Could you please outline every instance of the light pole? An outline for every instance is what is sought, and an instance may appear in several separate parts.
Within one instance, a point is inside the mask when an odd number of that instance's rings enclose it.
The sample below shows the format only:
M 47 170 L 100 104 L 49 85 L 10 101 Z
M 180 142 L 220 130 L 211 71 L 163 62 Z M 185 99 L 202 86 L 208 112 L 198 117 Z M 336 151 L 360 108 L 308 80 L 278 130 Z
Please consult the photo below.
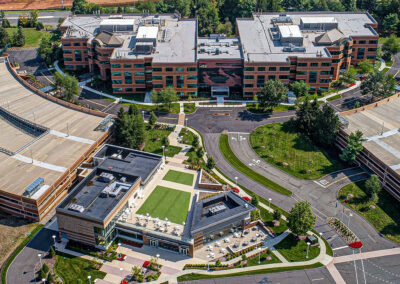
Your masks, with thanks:
M 261 248 L 258 248 L 259 256 L 258 264 L 260 264 L 260 260 Z
M 46 278 L 42 278 L 42 282 L 45 284 L 46 282 Z
M 269 200 L 269 208 L 272 209 L 271 206 L 271 204 L 272 198 L 267 199 Z
M 56 236 L 57 235 L 52 235 L 54 247 L 55 247 L 56 243 L 55 244 Z
M 91 284 L 91 277 L 93 276 L 89 275 L 87 276 L 89 277 L 87 277 L 89 281 L 89 284 Z
M 349 226 L 351 217 L 352 217 L 352 213 L 349 213 L 348 224 L 347 226 L 350 230 Z
M 186 126 L 187 129 L 187 124 L 188 118 L 185 118 Z
M 159 266 L 159 260 L 160 254 L 156 254 L 157 264 L 158 268 Z
M 143 121 L 145 119 L 144 112 L 145 111 L 142 111 Z
M 163 158 L 165 162 L 165 145 L 162 145 L 163 153 Z
M 236 181 L 238 181 L 238 177 L 236 175 L 235 178 L 234 177 L 236 184 L 236 186 L 238 186 L 238 182 Z
M 38 255 L 40 263 L 40 269 L 42 269 L 42 265 L 41 258 L 42 254 L 40 252 Z
M 121 266 L 120 269 L 121 277 L 123 277 L 123 268 Z
M 307 242 L 307 250 L 306 257 L 308 260 L 308 256 L 309 250 L 310 242 Z

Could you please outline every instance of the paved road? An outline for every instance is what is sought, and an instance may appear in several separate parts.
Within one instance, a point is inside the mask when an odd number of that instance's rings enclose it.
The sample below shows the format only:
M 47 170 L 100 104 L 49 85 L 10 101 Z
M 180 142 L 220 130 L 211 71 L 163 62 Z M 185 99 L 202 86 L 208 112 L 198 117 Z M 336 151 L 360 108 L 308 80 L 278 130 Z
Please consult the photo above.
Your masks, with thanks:
M 39 268 L 40 266 L 38 255 L 38 253 L 44 253 L 48 251 L 51 244 L 53 244 L 53 240 L 51 236 L 58 233 L 55 231 L 43 228 L 28 244 L 20 253 L 14 260 L 10 266 L 7 273 L 7 283 L 36 283 L 36 275 L 34 274 L 34 270 Z
M 56 27 L 60 18 L 65 18 L 71 13 L 68 11 L 54 11 L 52 12 L 39 12 L 39 15 L 38 20 L 44 24 L 45 25 L 51 25 L 54 27 Z M 17 23 L 19 15 L 24 14 L 22 13 L 6 13 L 6 18 L 10 20 L 9 21 L 11 25 L 17 25 Z M 29 11 L 25 12 L 29 14 Z
M 286 272 L 274 273 L 268 274 L 264 274 L 245 276 L 212 279 L 202 280 L 183 282 L 181 283 L 188 284 L 245 284 L 257 283 L 262 284 L 266 283 L 277 284 L 324 284 L 335 283 L 335 282 L 325 267 L 311 269 Z
M 395 77 L 399 78 L 400 80 L 400 53 L 397 53 L 394 57 L 393 65 L 392 66 L 388 72 L 389 73 L 395 75 Z

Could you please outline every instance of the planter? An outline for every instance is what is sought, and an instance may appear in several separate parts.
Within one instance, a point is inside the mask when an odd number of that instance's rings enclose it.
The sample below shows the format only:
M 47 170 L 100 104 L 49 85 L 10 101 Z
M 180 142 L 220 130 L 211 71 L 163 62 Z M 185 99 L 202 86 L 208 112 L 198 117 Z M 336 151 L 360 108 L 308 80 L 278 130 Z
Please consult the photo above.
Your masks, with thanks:
M 353 232 L 342 222 L 337 218 L 333 217 L 329 217 L 328 219 L 327 217 L 327 223 L 345 240 L 348 245 L 353 244 L 359 242 L 361 243 L 359 239 L 354 232 Z

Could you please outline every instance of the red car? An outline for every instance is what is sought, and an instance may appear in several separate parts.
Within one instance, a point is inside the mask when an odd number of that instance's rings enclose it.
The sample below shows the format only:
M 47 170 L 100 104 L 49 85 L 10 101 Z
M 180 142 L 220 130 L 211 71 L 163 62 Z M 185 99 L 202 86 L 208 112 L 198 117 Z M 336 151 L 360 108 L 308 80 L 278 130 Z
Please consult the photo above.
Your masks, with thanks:
M 239 193 L 239 189 L 235 187 L 232 188 L 232 189 L 235 193 Z
M 241 198 L 245 199 L 243 200 L 250 201 L 251 199 L 249 197 L 245 196 Z

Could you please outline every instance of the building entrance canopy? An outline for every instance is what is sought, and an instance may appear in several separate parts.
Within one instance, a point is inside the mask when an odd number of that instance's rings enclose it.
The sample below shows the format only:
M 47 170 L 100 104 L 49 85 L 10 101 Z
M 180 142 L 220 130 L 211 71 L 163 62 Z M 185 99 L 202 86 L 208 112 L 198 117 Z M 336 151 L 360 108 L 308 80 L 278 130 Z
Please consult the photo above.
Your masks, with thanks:
M 229 87 L 227 86 L 211 86 L 211 96 L 214 97 L 220 96 L 223 97 L 229 97 Z

